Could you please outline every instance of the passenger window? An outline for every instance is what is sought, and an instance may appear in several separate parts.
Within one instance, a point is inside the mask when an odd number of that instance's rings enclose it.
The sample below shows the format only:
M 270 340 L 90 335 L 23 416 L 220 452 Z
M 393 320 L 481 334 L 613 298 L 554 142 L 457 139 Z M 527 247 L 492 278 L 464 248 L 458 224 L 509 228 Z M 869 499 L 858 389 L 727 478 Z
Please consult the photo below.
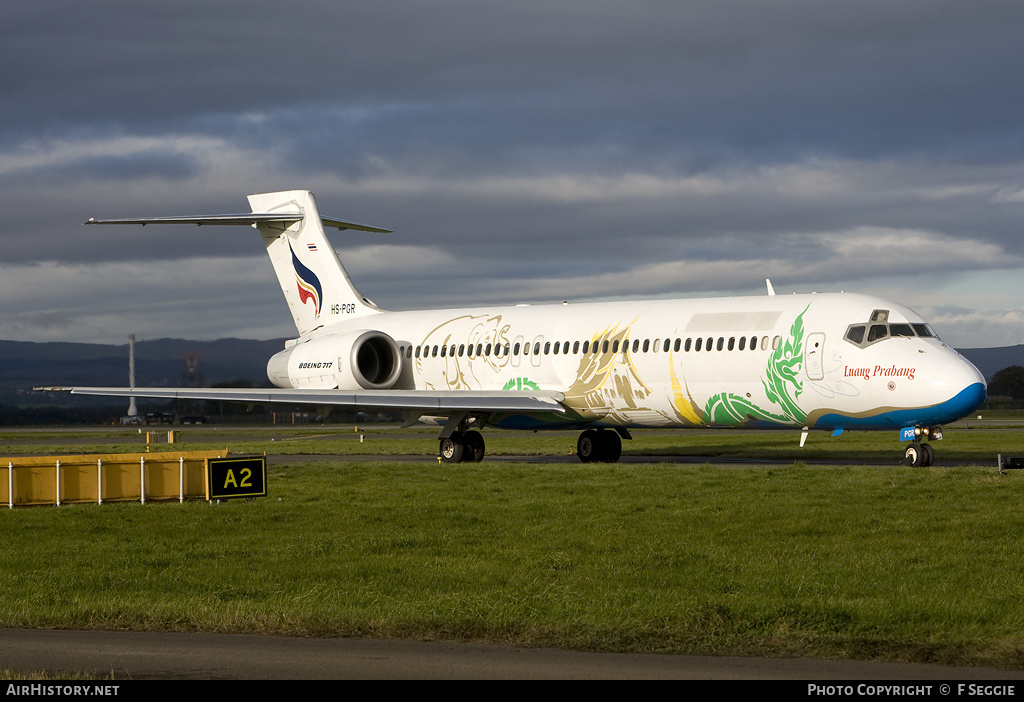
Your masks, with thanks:
M 639 350 L 640 344 L 640 340 L 638 339 L 634 339 L 633 342 L 632 349 L 633 353 L 637 353 Z
M 761 349 L 762 351 L 767 350 L 768 346 L 769 338 L 768 336 L 763 336 L 761 339 Z
M 738 350 L 742 351 L 745 350 L 746 341 L 746 337 L 740 337 Z
M 699 352 L 700 351 L 702 350 L 702 339 L 703 338 L 699 337 L 696 340 L 695 347 L 695 351 Z
M 535 342 L 533 350 L 533 354 L 535 355 L 539 355 L 540 353 L 540 342 Z
M 779 336 L 775 336 L 772 341 L 772 349 L 774 350 L 778 350 L 781 339 L 781 337 Z
M 681 344 L 681 340 L 680 338 L 676 338 L 674 344 L 674 352 L 679 352 L 680 350 Z
M 545 342 L 544 349 L 544 354 L 549 356 L 551 344 L 550 342 Z
M 663 352 L 668 352 L 670 347 L 670 339 L 666 338 L 663 343 Z
M 602 353 L 607 353 L 609 349 L 609 342 L 608 340 L 604 340 L 601 347 Z
M 648 353 L 650 346 L 650 341 L 646 338 L 643 342 L 642 349 L 644 353 Z
M 716 347 L 718 351 L 722 351 L 724 346 L 724 338 L 720 337 L 717 342 L 717 347 Z
M 612 352 L 617 354 L 619 346 L 619 342 L 618 340 L 614 340 L 612 344 Z
M 710 352 L 713 348 L 714 338 L 710 337 L 706 340 L 705 349 L 706 351 Z
M 513 352 L 515 355 L 519 355 L 520 349 L 520 343 L 516 342 L 513 348 Z
M 589 340 L 585 340 L 583 343 L 582 348 L 582 353 L 586 354 L 587 352 L 588 354 L 589 344 Z
M 691 349 L 691 338 L 687 338 L 684 345 L 684 351 L 688 353 Z
M 580 343 L 579 341 L 574 341 L 572 351 L 574 355 L 579 353 Z
M 569 353 L 569 342 L 567 341 L 563 343 L 563 347 L 562 351 L 564 355 Z

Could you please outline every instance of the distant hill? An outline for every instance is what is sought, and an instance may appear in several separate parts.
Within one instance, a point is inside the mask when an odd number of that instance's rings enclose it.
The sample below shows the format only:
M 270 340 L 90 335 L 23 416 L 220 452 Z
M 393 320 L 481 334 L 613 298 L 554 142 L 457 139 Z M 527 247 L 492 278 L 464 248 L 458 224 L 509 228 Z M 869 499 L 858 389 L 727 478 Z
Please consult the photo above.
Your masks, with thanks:
M 58 342 L 37 343 L 0 340 L 0 405 L 37 406 L 43 403 L 53 403 L 54 394 L 33 393 L 31 389 L 37 386 L 70 385 L 127 386 L 128 382 L 129 353 L 127 343 L 117 345 Z M 161 339 L 135 342 L 136 384 L 140 386 L 182 386 L 187 369 L 186 357 L 195 357 L 196 370 L 205 385 L 238 381 L 244 381 L 256 387 L 269 385 L 266 374 L 266 364 L 270 356 L 284 348 L 284 340 L 256 341 L 230 338 L 213 341 L 194 341 L 179 339 Z M 108 404 L 110 398 L 92 398 Z
M 960 353 L 974 364 L 989 381 L 996 372 L 1010 366 L 1015 365 L 1024 366 L 1024 344 L 1005 347 L 965 349 L 960 349 Z

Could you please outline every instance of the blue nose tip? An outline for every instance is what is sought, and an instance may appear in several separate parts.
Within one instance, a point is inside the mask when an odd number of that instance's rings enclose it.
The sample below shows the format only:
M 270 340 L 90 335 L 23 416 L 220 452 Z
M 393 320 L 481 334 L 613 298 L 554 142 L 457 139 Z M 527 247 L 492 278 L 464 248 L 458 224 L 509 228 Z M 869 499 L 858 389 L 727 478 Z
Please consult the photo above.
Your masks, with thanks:
M 970 414 L 979 408 L 983 403 L 986 397 L 986 385 L 980 381 L 966 387 L 950 400 L 943 404 L 943 408 L 950 417 L 943 422 L 954 421 Z

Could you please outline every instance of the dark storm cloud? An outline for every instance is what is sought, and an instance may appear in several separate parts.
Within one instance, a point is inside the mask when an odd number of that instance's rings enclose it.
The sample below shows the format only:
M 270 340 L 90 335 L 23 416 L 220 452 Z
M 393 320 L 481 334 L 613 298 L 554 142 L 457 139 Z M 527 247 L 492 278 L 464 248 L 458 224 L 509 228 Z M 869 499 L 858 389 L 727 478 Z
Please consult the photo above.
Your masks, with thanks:
M 511 156 L 527 144 L 560 149 L 611 141 L 638 158 L 663 151 L 666 141 L 692 145 L 712 158 L 722 151 L 770 158 L 818 151 L 858 157 L 934 148 L 962 151 L 994 149 L 1005 156 L 1007 134 L 1021 147 L 1018 28 L 1024 12 L 1017 3 L 981 1 L 966 10 L 960 2 L 834 2 L 548 3 L 398 2 L 296 3 L 286 11 L 278 3 L 244 2 L 143 5 L 122 2 L 36 3 L 4 10 L 7 32 L 0 78 L 11 91 L 0 112 L 13 131 L 61 130 L 68 122 L 110 122 L 131 129 L 164 128 L 205 115 L 284 112 L 311 121 L 310 135 L 330 134 L 333 126 L 355 129 L 369 144 L 426 145 Z M 361 125 L 338 119 L 338 107 L 365 115 Z M 309 151 L 322 154 L 323 140 L 317 138 Z
M 204 256 L 219 260 L 261 253 L 247 232 L 81 227 L 85 218 L 244 211 L 248 192 L 312 188 L 325 214 L 391 227 L 397 232 L 382 240 L 332 234 L 361 288 L 381 304 L 403 308 L 464 302 L 758 289 L 771 268 L 807 287 L 901 273 L 927 286 L 960 272 L 1022 265 L 1024 246 L 1018 232 L 1024 208 L 1024 85 L 1018 71 L 1024 57 L 1024 7 L 1018 2 L 886 1 L 498 2 L 243 2 L 151 4 L 35 0 L 0 7 L 0 80 L 6 91 L 0 106 L 0 227 L 8 267 L 51 261 L 50 283 L 88 314 L 87 277 L 67 265 L 168 267 L 161 290 L 175 289 L 174 272 Z M 236 301 L 253 294 L 217 290 L 208 288 L 205 330 L 235 324 L 265 330 L 263 320 L 245 318 Z M 39 318 L 74 320 L 76 316 L 52 300 Z M 266 270 L 233 284 L 275 287 Z M 35 280 L 28 267 L 15 269 L 9 279 Z M 31 326 L 32 309 L 19 311 L 20 330 Z M 148 292 L 132 291 L 141 308 Z
M 0 176 L 0 187 L 13 185 L 8 181 L 16 180 L 19 187 L 66 186 L 75 184 L 86 178 L 97 178 L 114 182 L 136 180 L 140 178 L 154 178 L 178 180 L 194 176 L 197 170 L 194 160 L 188 155 L 160 149 L 153 149 L 120 155 L 89 155 L 78 158 L 70 158 L 59 162 L 22 168 L 7 178 Z

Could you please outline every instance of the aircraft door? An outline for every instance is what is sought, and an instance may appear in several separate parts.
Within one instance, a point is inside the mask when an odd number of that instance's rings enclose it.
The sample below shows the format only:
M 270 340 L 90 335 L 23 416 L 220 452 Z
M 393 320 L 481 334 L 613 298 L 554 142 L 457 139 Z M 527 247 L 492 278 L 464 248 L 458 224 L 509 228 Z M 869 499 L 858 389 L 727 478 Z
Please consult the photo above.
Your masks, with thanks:
M 514 341 L 510 347 L 511 359 L 511 366 L 518 368 L 522 357 L 522 345 L 525 338 L 521 335 L 515 337 Z
M 820 332 L 815 332 L 808 335 L 805 343 L 804 362 L 804 370 L 809 380 L 823 380 L 824 376 L 823 362 L 825 334 Z
M 541 364 L 544 341 L 543 335 L 538 335 L 533 342 L 533 347 L 531 350 L 531 362 L 534 367 L 539 367 Z

